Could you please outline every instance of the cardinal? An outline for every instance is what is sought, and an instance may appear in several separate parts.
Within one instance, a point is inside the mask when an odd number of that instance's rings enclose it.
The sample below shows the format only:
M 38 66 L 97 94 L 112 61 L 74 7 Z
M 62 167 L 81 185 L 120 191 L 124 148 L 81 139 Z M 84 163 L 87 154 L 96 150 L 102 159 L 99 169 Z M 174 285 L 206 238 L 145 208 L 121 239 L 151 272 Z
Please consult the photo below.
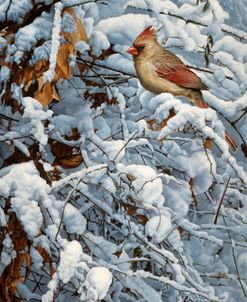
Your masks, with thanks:
M 209 89 L 194 72 L 190 69 L 173 53 L 162 47 L 157 40 L 156 32 L 153 26 L 148 26 L 136 39 L 131 47 L 126 51 L 134 57 L 134 64 L 137 75 L 143 87 L 147 90 L 155 94 L 159 94 L 165 92 L 173 94 L 175 96 L 184 96 L 197 106 L 204 109 L 208 108 L 208 104 L 204 101 L 201 91 Z M 226 130 L 225 135 L 226 140 L 233 150 L 237 150 L 237 144 L 228 132 Z

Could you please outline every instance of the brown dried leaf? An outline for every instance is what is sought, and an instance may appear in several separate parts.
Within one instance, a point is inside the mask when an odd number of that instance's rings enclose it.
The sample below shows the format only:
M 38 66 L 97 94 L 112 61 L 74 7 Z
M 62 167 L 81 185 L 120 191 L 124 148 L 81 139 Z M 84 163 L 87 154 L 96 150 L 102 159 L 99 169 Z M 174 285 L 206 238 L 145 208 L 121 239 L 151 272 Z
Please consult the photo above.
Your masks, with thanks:
M 132 181 L 136 180 L 136 177 L 132 174 L 128 173 L 127 176 L 130 181 Z
M 51 103 L 52 99 L 53 99 L 52 94 L 53 96 L 53 83 L 47 81 L 43 84 L 42 88 L 34 93 L 34 97 L 44 106 L 45 106 Z
M 98 107 L 102 105 L 100 104 L 107 103 L 109 105 L 114 105 L 118 104 L 118 102 L 116 98 L 112 98 L 110 101 L 109 99 L 107 95 L 108 94 L 102 93 L 95 93 L 88 96 L 88 97 L 90 101 L 92 100 L 93 101 L 92 106 L 93 108 L 97 108 Z M 86 97 L 87 99 L 87 96 L 85 96 Z
M 65 79 L 69 79 L 70 78 L 72 74 L 73 68 L 71 64 L 69 64 L 69 59 L 70 55 L 73 55 L 75 51 L 75 47 L 73 45 L 63 44 L 61 45 L 60 46 L 59 51 L 57 55 L 57 62 L 55 70 L 55 76 L 54 81 L 58 81 L 61 78 Z
M 145 225 L 147 223 L 148 219 L 145 215 L 137 214 L 136 217 L 139 221 L 141 224 Z
M 73 153 L 73 147 L 67 145 L 61 142 L 49 140 L 50 148 L 51 148 L 51 152 L 58 158 L 68 157 L 72 155 Z
M 162 121 L 161 122 L 160 124 L 155 127 L 155 125 L 157 122 L 157 120 L 155 119 L 153 119 L 146 122 L 149 124 L 151 130 L 155 131 L 159 131 L 166 126 L 169 119 L 175 116 L 175 112 L 174 109 L 170 109 L 169 112 L 169 114 L 167 118 Z
M 83 41 L 87 42 L 86 32 L 80 19 L 76 15 L 76 9 L 72 8 L 67 8 L 63 11 L 71 15 L 75 21 L 76 27 L 75 32 L 62 32 L 59 34 L 63 35 L 65 42 L 60 45 L 57 56 L 57 62 L 55 70 L 55 76 L 53 81 L 44 83 L 43 80 L 43 73 L 49 69 L 49 62 L 44 60 L 40 60 L 33 66 L 29 65 L 29 57 L 25 52 L 21 64 L 17 65 L 16 63 L 6 63 L 5 58 L 6 57 L 5 50 L 3 50 L 2 63 L 11 69 L 11 77 L 7 87 L 4 97 L 6 104 L 10 104 L 13 108 L 13 104 L 10 100 L 12 93 L 10 88 L 12 83 L 23 84 L 23 90 L 26 94 L 35 98 L 44 106 L 48 105 L 54 100 L 60 101 L 60 99 L 55 87 L 56 82 L 60 79 L 69 79 L 72 75 L 73 68 L 69 61 L 69 59 L 72 55 L 75 56 L 77 51 L 75 46 L 78 41 Z M 37 42 L 36 46 L 42 45 L 45 41 L 41 40 Z M 83 64 L 80 67 L 81 72 L 83 72 Z M 9 43 L 14 43 L 11 39 Z M 17 109 L 19 109 L 19 105 Z
M 208 138 L 205 139 L 204 143 L 204 147 L 207 149 L 211 149 L 213 145 L 213 140 L 212 139 L 208 137 Z
M 66 42 L 63 44 L 61 44 L 58 52 L 57 59 L 57 64 L 55 70 L 56 75 L 54 80 L 56 81 L 60 79 L 61 78 L 65 79 L 69 79 L 70 78 L 72 74 L 73 68 L 69 61 L 70 56 L 75 55 L 77 51 L 76 50 L 75 44 L 80 41 L 83 40 L 81 41 L 89 42 L 88 41 L 84 27 L 80 19 L 76 16 L 75 11 L 73 8 L 66 8 L 63 13 L 67 13 L 71 15 L 73 18 L 76 24 L 76 30 L 73 32 L 61 32 Z M 82 66 L 80 66 L 81 70 L 82 73 Z
M 36 248 L 44 260 L 44 262 L 48 263 L 50 272 L 50 276 L 52 277 L 52 275 L 53 275 L 55 271 L 52 265 L 51 257 L 50 256 L 47 252 L 42 246 L 40 246 L 36 247 Z
M 9 218 L 8 222 L 7 231 L 14 245 L 14 248 L 16 252 L 16 256 L 11 262 L 4 270 L 1 275 L 0 280 L 0 286 L 2 290 L 0 297 L 5 301 L 10 302 L 17 301 L 15 296 L 18 285 L 21 280 L 22 264 L 26 261 L 26 271 L 25 278 L 27 278 L 30 272 L 31 267 L 31 263 L 30 256 L 28 249 L 29 243 L 26 235 L 20 222 L 17 218 L 14 212 L 9 213 Z M 8 207 L 6 210 L 10 207 L 10 199 L 7 202 Z
M 62 158 L 61 158 L 54 163 L 55 164 L 57 164 L 67 169 L 74 168 L 78 167 L 84 160 L 81 154 L 75 154 L 77 155 L 73 155 L 67 158 L 66 157 Z
M 80 133 L 79 133 L 77 128 L 72 128 L 71 131 L 72 131 L 71 135 L 67 136 L 69 135 L 65 135 L 65 139 L 70 141 L 75 140 L 79 140 L 80 138 Z
M 121 251 L 116 251 L 118 252 L 112 254 L 116 255 L 119 259 L 120 257 L 121 256 L 123 252 Z
M 137 210 L 137 207 L 131 205 L 127 205 L 127 214 L 132 215 L 136 214 Z
M 193 190 L 193 178 L 190 178 L 189 182 L 189 186 L 191 191 L 192 197 L 192 202 L 193 204 L 197 204 L 197 199 L 195 194 Z

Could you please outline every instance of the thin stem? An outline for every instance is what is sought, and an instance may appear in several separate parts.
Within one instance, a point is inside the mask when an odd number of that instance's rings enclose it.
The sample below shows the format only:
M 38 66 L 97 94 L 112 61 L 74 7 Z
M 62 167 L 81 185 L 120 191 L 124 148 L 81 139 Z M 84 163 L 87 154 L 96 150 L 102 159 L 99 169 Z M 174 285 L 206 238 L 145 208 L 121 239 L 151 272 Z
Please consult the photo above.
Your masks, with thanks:
M 213 224 L 217 224 L 217 220 L 220 212 L 221 207 L 223 203 L 224 197 L 226 193 L 228 186 L 230 182 L 231 177 L 228 178 L 228 179 L 224 190 L 219 203 L 218 206 L 213 222 Z

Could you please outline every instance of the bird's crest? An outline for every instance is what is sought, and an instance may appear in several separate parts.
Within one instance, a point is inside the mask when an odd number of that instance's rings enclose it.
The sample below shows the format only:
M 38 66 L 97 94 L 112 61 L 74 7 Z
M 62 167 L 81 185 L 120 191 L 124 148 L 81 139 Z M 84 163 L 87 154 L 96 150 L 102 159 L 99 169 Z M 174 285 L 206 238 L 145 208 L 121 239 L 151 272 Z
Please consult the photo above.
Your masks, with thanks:
M 154 27 L 153 26 L 149 26 L 136 38 L 138 39 L 142 39 L 152 37 L 156 37 L 156 31 Z

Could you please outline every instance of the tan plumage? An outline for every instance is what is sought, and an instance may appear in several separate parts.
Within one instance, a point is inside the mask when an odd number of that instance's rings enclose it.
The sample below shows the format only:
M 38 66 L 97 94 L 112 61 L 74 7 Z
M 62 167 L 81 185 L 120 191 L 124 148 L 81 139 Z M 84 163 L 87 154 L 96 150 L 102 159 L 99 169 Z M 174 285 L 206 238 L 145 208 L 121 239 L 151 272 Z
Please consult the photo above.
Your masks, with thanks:
M 153 27 L 149 26 L 137 37 L 132 46 L 128 49 L 128 53 L 133 54 L 135 68 L 137 75 L 143 87 L 155 94 L 159 94 L 163 92 L 167 92 L 172 94 L 175 96 L 184 96 L 201 108 L 208 108 L 208 104 L 204 101 L 201 90 L 209 89 L 207 87 L 195 73 L 191 70 L 173 53 L 164 48 L 158 43 L 155 31 Z M 237 144 L 227 131 L 226 133 L 226 140 L 231 145 L 234 150 L 237 148 Z

